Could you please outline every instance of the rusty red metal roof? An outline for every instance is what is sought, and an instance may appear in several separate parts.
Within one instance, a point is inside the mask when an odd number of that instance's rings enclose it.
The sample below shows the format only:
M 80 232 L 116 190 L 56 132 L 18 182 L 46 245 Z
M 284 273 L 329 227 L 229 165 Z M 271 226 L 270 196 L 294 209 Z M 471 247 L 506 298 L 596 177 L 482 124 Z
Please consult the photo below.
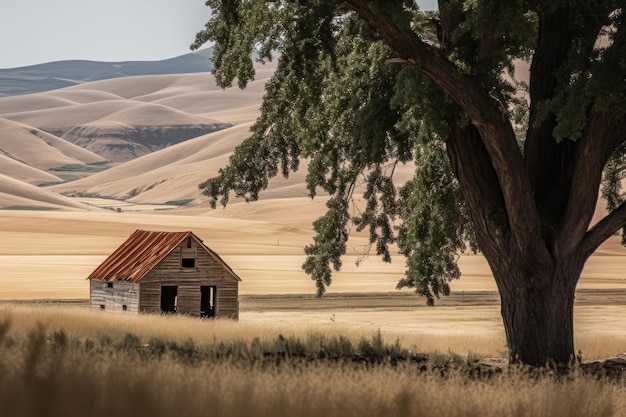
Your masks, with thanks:
M 201 240 L 190 231 L 178 232 L 136 230 L 133 234 L 112 253 L 106 260 L 91 273 L 87 279 L 95 279 L 109 281 L 125 281 L 137 283 L 166 256 L 189 236 L 193 236 L 195 240 L 201 244 L 204 249 L 220 263 L 239 281 L 241 280 L 224 261 L 213 251 L 204 245 Z

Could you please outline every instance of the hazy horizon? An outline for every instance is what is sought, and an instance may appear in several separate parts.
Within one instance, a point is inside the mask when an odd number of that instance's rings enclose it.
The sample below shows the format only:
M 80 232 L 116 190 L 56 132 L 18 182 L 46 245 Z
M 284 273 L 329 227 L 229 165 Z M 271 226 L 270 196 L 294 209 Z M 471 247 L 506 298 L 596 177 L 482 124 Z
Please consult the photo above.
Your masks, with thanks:
M 86 2 L 82 0 L 58 0 L 54 2 L 36 0 L 27 2 L 9 2 L 0 16 L 0 49 L 4 52 L 0 58 L 0 69 L 7 69 L 65 60 L 87 60 L 113 62 L 126 61 L 147 61 L 167 59 L 190 52 L 189 46 L 210 17 L 210 10 L 202 0 L 136 0 L 129 2 L 122 0 L 112 0 L 105 2 Z
M 109 62 L 134 61 L 153 61 L 166 59 L 185 54 L 190 52 L 189 46 L 194 41 L 196 33 L 202 29 L 210 17 L 210 10 L 202 0 L 136 0 L 129 2 L 122 0 L 112 0 L 105 2 L 86 2 L 82 0 L 57 0 L 53 2 L 41 0 L 33 0 L 26 2 L 11 2 L 3 8 L 4 13 L 0 15 L 0 49 L 4 52 L 0 58 L 0 69 L 8 69 L 66 60 L 85 60 Z M 437 9 L 437 0 L 418 0 L 421 7 L 428 10 Z

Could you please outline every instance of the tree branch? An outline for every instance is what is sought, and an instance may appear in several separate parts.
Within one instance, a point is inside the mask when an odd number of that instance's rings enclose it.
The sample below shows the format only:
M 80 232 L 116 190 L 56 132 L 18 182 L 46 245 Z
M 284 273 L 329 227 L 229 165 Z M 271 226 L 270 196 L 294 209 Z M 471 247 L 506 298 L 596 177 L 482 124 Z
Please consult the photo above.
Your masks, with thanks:
M 477 128 L 497 174 L 511 228 L 512 235 L 520 251 L 524 251 L 531 245 L 535 246 L 539 242 L 541 226 L 540 220 L 532 195 L 532 191 L 522 156 L 519 150 L 513 128 L 506 114 L 506 108 L 481 87 L 479 82 L 458 70 L 459 69 L 435 48 L 423 42 L 410 28 L 402 29 L 385 13 L 375 13 L 370 9 L 366 0 L 347 0 L 346 4 L 356 12 L 369 25 L 380 34 L 390 47 L 414 67 L 428 77 L 465 111 L 472 123 Z
M 626 226 L 626 202 L 624 202 L 615 210 L 600 221 L 590 230 L 586 234 L 579 248 L 580 253 L 586 258 L 590 256 L 601 244 L 621 229 Z
M 551 114 L 538 121 L 540 106 L 558 94 L 559 82 L 566 85 L 570 80 L 563 79 L 567 74 L 558 74 L 564 64 L 569 65 L 568 60 L 574 59 L 571 55 L 591 56 L 602 27 L 610 23 L 609 13 L 611 7 L 598 4 L 593 6 L 595 19 L 588 16 L 583 30 L 574 24 L 571 16 L 585 14 L 584 10 L 574 9 L 566 5 L 537 11 L 538 4 L 534 5 L 539 17 L 539 28 L 537 44 L 531 66 L 530 93 L 530 113 L 529 126 L 525 143 L 525 157 L 536 203 L 544 225 L 555 225 L 559 223 L 567 209 L 569 194 L 572 189 L 572 181 L 579 164 L 587 161 L 586 157 L 579 158 L 578 153 L 591 151 L 589 148 L 581 149 L 582 140 L 574 138 L 558 142 L 553 139 L 554 128 L 558 126 L 556 114 Z M 600 152 L 602 159 L 592 168 L 601 170 L 605 160 L 603 149 Z M 604 142 L 595 135 L 591 144 L 592 148 L 596 148 L 595 142 L 604 147 Z M 594 73 L 598 66 L 604 65 L 604 61 L 598 61 L 588 69 Z M 546 239 L 552 239 L 553 228 L 544 229 Z M 596 80 L 605 78 L 593 75 Z M 582 227 L 581 232 L 586 232 L 586 227 Z M 588 114 L 588 120 L 591 121 L 592 115 Z M 582 105 L 581 110 L 587 110 Z M 589 178 L 586 172 L 584 178 Z
M 585 237 L 596 207 L 602 172 L 609 158 L 618 145 L 626 141 L 626 121 L 620 120 L 608 112 L 599 112 L 592 115 L 582 138 L 577 156 L 566 209 L 559 227 L 557 240 L 563 245 L 560 249 L 562 253 L 566 254 L 576 250 L 579 244 Z
M 456 127 L 451 128 L 446 143 L 446 148 L 454 174 L 461 185 L 465 203 L 469 209 L 469 214 L 474 226 L 482 251 L 487 255 L 487 259 L 497 259 L 497 252 L 493 250 L 498 247 L 506 246 L 503 242 L 510 237 L 509 222 L 503 209 L 504 204 L 503 197 L 499 189 L 497 175 L 490 163 L 489 156 L 481 140 L 478 132 L 474 126 L 469 125 L 464 128 Z
M 571 161 L 575 156 L 575 143 L 568 141 L 557 142 L 551 137 L 557 120 L 553 114 L 537 125 L 536 120 L 539 115 L 538 106 L 554 96 L 557 86 L 557 78 L 556 71 L 567 58 L 573 35 L 572 20 L 568 18 L 569 10 L 561 8 L 548 15 L 540 14 L 537 44 L 530 68 L 530 113 L 524 153 L 536 204 L 542 216 L 548 218 L 549 223 L 562 215 L 563 207 L 554 207 L 554 202 L 566 201 L 567 196 L 563 196 L 557 191 L 563 188 L 568 192 L 571 179 Z M 568 182 L 562 187 L 564 181 Z

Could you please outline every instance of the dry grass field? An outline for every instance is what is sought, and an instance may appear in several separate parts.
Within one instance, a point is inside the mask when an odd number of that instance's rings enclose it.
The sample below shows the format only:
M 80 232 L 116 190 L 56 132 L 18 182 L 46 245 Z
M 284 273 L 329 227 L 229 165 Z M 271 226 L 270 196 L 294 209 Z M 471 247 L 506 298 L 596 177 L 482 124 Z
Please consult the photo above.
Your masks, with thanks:
M 384 336 L 427 351 L 450 349 L 461 354 L 474 353 L 483 356 L 504 356 L 506 350 L 497 294 L 486 263 L 480 255 L 463 255 L 460 260 L 464 276 L 452 285 L 453 297 L 441 299 L 434 308 L 426 307 L 424 301 L 408 290 L 396 291 L 395 284 L 403 270 L 402 258 L 396 256 L 391 264 L 384 264 L 374 256 L 357 266 L 351 260 L 356 260 L 366 240 L 359 235 L 350 241 L 352 253 L 346 256 L 345 267 L 335 278 L 325 298 L 314 298 L 314 283 L 299 269 L 304 257 L 301 249 L 310 242 L 311 232 L 307 225 L 323 208 L 322 201 L 293 198 L 282 201 L 271 200 L 248 204 L 235 204 L 225 210 L 210 211 L 201 208 L 117 213 L 100 211 L 64 212 L 0 211 L 0 261 L 2 265 L 0 280 L 0 300 L 87 300 L 88 294 L 87 275 L 136 228 L 159 230 L 192 230 L 223 257 L 243 280 L 240 289 L 242 296 L 240 326 L 263 326 L 271 322 L 273 326 L 322 330 L 339 328 L 365 334 L 380 330 Z M 625 258 L 611 252 L 610 245 L 603 253 L 591 259 L 579 287 L 575 315 L 577 346 L 586 360 L 599 359 L 626 352 L 626 290 L 622 266 Z M 196 331 L 182 332 L 197 337 Z
M 471 378 L 465 369 L 476 362 L 476 354 L 460 355 L 450 351 L 448 347 L 471 352 L 477 347 L 485 352 L 496 351 L 502 346 L 497 338 L 452 334 L 439 337 L 413 335 L 410 339 L 394 342 L 390 334 L 378 339 L 375 332 L 334 323 L 297 325 L 270 321 L 212 321 L 179 316 L 126 315 L 91 311 L 85 306 L 14 304 L 0 305 L 0 404 L 8 416 L 82 416 L 183 415 L 192 417 L 210 414 L 220 416 L 464 416 L 626 416 L 626 387 L 620 383 L 602 381 L 575 370 L 566 377 L 558 377 L 549 372 L 537 375 L 525 369 L 506 369 Z M 339 349 L 367 358 L 381 354 L 396 357 L 428 349 L 427 363 L 411 360 L 372 362 L 341 360 L 307 359 L 310 353 L 320 352 L 320 342 L 326 353 Z M 250 301 L 259 310 L 263 310 L 264 300 L 257 298 Z M 282 298 L 282 303 L 301 301 L 292 296 Z
M 395 256 L 393 264 L 384 264 L 374 257 L 356 267 L 355 262 L 366 240 L 358 235 L 350 241 L 351 252 L 325 298 L 315 299 L 313 282 L 301 271 L 302 249 L 311 239 L 310 221 L 323 211 L 323 199 L 288 198 L 247 204 L 241 203 L 214 212 L 204 208 L 136 211 L 0 211 L 0 306 L 0 322 L 11 320 L 7 337 L 0 342 L 0 406 L 10 415 L 92 416 L 171 415 L 201 416 L 207 414 L 229 416 L 422 416 L 626 416 L 625 386 L 578 374 L 558 381 L 548 374 L 537 378 L 521 370 L 470 383 L 466 374 L 452 371 L 444 377 L 411 364 L 368 366 L 319 362 L 265 366 L 228 361 L 191 362 L 170 357 L 140 357 L 132 350 L 119 349 L 130 333 L 142 345 L 156 339 L 184 346 L 190 342 L 201 352 L 218 343 L 253 344 L 256 339 L 270 344 L 278 338 L 345 337 L 355 345 L 379 332 L 385 343 L 398 345 L 412 352 L 426 352 L 441 361 L 504 357 L 506 351 L 497 295 L 484 259 L 478 255 L 463 255 L 460 260 L 464 277 L 452 285 L 453 295 L 431 308 L 409 291 L 395 291 L 395 283 L 403 271 L 402 259 Z M 184 317 L 140 316 L 93 312 L 86 307 L 88 288 L 85 277 L 136 228 L 159 230 L 192 230 L 224 258 L 243 279 L 240 322 L 206 321 Z M 626 351 L 626 294 L 622 266 L 625 258 L 610 244 L 590 261 L 580 285 L 576 308 L 576 345 L 585 361 L 604 359 Z M 59 349 L 55 336 L 61 329 L 70 341 Z M 36 338 L 39 323 L 46 335 Z

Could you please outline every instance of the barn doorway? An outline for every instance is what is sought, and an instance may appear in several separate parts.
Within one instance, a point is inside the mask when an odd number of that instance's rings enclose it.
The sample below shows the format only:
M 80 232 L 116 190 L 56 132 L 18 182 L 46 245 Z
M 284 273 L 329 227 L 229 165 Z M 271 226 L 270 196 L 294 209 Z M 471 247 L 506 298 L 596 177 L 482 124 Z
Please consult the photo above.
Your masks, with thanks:
M 211 318 L 215 318 L 216 308 L 216 298 L 217 286 L 201 286 L 201 304 L 200 313 L 201 317 Z
M 177 309 L 177 300 L 178 286 L 161 286 L 161 313 L 176 313 Z

